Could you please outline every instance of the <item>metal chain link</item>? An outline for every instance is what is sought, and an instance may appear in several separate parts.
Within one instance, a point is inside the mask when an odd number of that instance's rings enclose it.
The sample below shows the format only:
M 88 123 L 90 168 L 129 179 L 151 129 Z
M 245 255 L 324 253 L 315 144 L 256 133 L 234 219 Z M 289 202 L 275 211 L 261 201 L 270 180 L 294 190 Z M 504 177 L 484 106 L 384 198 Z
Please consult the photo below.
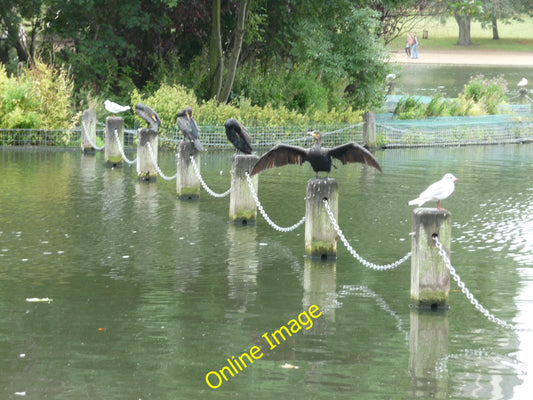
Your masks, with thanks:
M 89 136 L 89 133 L 84 120 L 82 120 L 82 132 L 85 133 L 85 136 L 91 146 L 92 147 L 96 150 L 103 150 L 105 146 L 105 142 L 104 145 L 100 147 L 95 144 Z
M 335 230 L 347 249 L 350 253 L 355 258 L 364 266 L 375 270 L 382 271 L 388 270 L 396 268 L 410 258 L 412 252 L 408 252 L 405 256 L 393 263 L 388 264 L 384 265 L 378 265 L 370 262 L 361 257 L 351 246 L 343 234 L 332 212 L 327 199 L 324 199 L 323 201 L 328 215 Z
M 231 191 L 231 187 L 225 192 L 220 194 L 215 192 L 210 189 L 204 181 L 202 177 L 195 161 L 194 156 L 191 156 L 190 159 L 194 170 L 197 177 L 205 190 L 212 196 L 217 198 L 221 198 L 227 196 Z
M 174 179 L 177 177 L 177 173 L 171 177 L 169 177 L 164 174 L 163 173 L 158 165 L 156 158 L 151 145 L 149 141 L 146 144 L 152 161 L 159 175 L 165 180 L 169 180 L 169 181 Z
M 246 170 L 245 174 L 251 193 L 256 205 L 260 212 L 263 217 L 272 228 L 281 232 L 289 232 L 294 230 L 300 226 L 305 220 L 305 216 L 299 221 L 295 224 L 289 227 L 281 227 L 274 223 L 268 216 L 261 204 L 256 193 L 252 180 L 248 172 Z
M 124 152 L 124 150 L 121 143 L 119 138 L 117 128 L 116 130 L 115 128 L 114 133 L 119 149 L 120 153 L 126 163 L 130 164 L 130 165 L 135 163 L 137 160 L 137 158 L 134 158 L 136 159 L 132 161 L 127 158 Z
M 508 329 L 518 332 L 519 331 L 526 331 L 533 332 L 533 329 L 523 328 L 518 328 L 501 319 L 500 319 L 495 316 L 478 302 L 478 301 L 464 284 L 454 268 L 451 264 L 451 262 L 437 236 L 435 235 L 433 238 L 439 253 L 443 260 L 451 275 L 456 282 L 461 291 L 475 308 L 485 316 L 489 321 L 493 322 L 502 327 Z

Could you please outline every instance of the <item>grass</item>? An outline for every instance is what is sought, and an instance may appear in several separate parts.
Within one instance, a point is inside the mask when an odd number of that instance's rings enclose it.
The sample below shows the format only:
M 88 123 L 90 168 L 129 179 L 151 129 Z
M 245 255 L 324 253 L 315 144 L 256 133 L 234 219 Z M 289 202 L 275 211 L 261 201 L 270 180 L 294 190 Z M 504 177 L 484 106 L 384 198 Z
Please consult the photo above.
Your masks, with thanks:
M 499 51 L 518 51 L 531 52 L 533 47 L 533 18 L 529 16 L 523 16 L 523 22 L 513 22 L 509 24 L 498 22 L 498 28 L 500 40 L 492 40 L 492 29 L 482 29 L 480 22 L 472 22 L 471 27 L 471 35 L 472 45 L 459 47 L 456 45 L 458 37 L 459 28 L 454 18 L 450 17 L 446 19 L 445 23 L 441 23 L 440 19 L 431 17 L 424 17 L 419 20 L 413 30 L 417 32 L 421 47 L 427 50 L 456 50 L 460 48 L 473 51 L 477 50 L 488 51 L 486 50 Z M 405 47 L 406 33 L 390 43 L 387 47 L 394 51 L 403 51 Z M 422 39 L 424 29 L 428 31 L 428 39 Z

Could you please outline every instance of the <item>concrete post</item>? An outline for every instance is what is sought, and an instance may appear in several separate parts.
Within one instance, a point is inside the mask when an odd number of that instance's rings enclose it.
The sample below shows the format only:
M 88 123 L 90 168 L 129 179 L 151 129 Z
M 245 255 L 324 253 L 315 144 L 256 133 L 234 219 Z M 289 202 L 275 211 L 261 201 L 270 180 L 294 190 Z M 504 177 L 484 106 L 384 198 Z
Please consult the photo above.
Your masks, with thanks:
M 115 135 L 114 131 L 117 130 L 120 143 L 124 148 L 124 121 L 122 117 L 110 117 L 112 116 L 106 118 L 105 141 L 105 153 L 106 167 L 116 168 L 123 166 L 123 159 Z
M 150 144 L 156 161 L 157 161 L 158 151 L 158 135 L 154 130 L 147 128 L 139 128 L 137 134 L 138 141 L 137 148 L 137 171 L 139 180 L 150 182 L 155 182 L 157 179 L 157 170 L 149 151 L 148 144 Z
M 305 223 L 305 250 L 306 254 L 314 258 L 329 259 L 335 259 L 337 255 L 337 234 L 333 226 L 323 203 L 323 199 L 327 199 L 333 214 L 336 220 L 338 215 L 338 187 L 337 182 L 333 179 L 327 179 L 313 178 L 308 181 L 307 188 Z
M 448 308 L 448 301 L 450 285 L 449 271 L 438 251 L 432 236 L 437 235 L 449 258 L 451 238 L 451 216 L 449 212 L 432 208 L 416 208 L 413 212 L 413 227 L 411 265 L 411 304 L 417 307 L 437 309 L 438 308 Z
M 376 129 L 376 117 L 374 112 L 368 111 L 363 114 L 363 119 L 364 123 L 363 128 L 363 141 L 366 147 L 371 148 L 377 148 Z
M 251 171 L 259 159 L 257 155 L 250 155 L 241 154 L 233 156 L 233 164 L 231 172 L 231 189 L 230 196 L 229 217 L 231 222 L 242 225 L 254 224 L 256 220 L 257 214 L 256 204 L 252 196 L 246 177 L 245 173 Z M 251 177 L 256 194 L 258 189 L 258 175 Z
M 82 114 L 82 128 L 81 141 L 81 151 L 84 153 L 94 153 L 95 149 L 91 143 L 96 144 L 96 112 L 91 109 L 85 109 Z M 87 135 L 89 138 L 88 140 Z
M 199 171 L 200 169 L 200 157 L 198 151 L 194 148 L 194 143 L 186 140 L 180 142 L 177 157 L 177 197 L 182 200 L 198 200 L 200 196 L 200 182 L 194 170 L 190 157 L 193 156 Z

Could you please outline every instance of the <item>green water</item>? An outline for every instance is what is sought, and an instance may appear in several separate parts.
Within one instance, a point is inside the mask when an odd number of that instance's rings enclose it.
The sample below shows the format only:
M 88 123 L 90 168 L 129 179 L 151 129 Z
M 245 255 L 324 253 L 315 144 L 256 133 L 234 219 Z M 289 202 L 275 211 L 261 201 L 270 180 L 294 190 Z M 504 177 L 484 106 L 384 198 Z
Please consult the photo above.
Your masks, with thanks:
M 531 67 L 521 67 L 477 66 L 422 65 L 399 65 L 396 72 L 398 77 L 395 82 L 396 94 L 403 95 L 419 95 L 434 96 L 438 94 L 447 97 L 457 97 L 462 92 L 464 87 L 474 75 L 483 75 L 489 79 L 502 75 L 507 82 L 507 95 L 509 104 L 515 104 L 519 103 L 519 88 L 517 85 L 524 76 L 532 83 Z
M 271 399 L 280 396 L 289 399 L 526 399 L 533 388 L 533 335 L 528 332 L 513 333 L 490 322 L 472 306 L 452 282 L 448 314 L 418 314 L 409 308 L 410 262 L 388 272 L 371 271 L 355 261 L 340 242 L 337 263 L 316 264 L 304 258 L 304 226 L 288 234 L 275 231 L 260 216 L 255 226 L 236 227 L 228 223 L 229 198 L 215 199 L 202 190 L 200 201 L 184 202 L 175 199 L 175 182 L 138 183 L 135 168 L 105 169 L 103 153 L 87 157 L 77 152 L 33 152 L 2 150 L 0 158 L 0 399 L 179 399 L 222 398 Z M 355 250 L 373 263 L 390 263 L 410 252 L 411 208 L 405 204 L 448 171 L 459 178 L 455 193 L 441 204 L 452 213 L 452 264 L 481 304 L 502 319 L 523 328 L 532 328 L 533 280 L 533 144 L 520 145 L 380 151 L 376 155 L 385 173 L 355 165 L 341 166 L 330 175 L 339 182 L 339 224 Z M 259 196 L 269 216 L 279 225 L 290 226 L 304 215 L 306 181 L 315 175 L 308 165 L 273 169 L 260 174 Z M 231 152 L 203 153 L 201 168 L 206 182 L 218 193 L 230 187 Z M 223 368 L 256 345 L 262 354 L 240 371 L 214 390 L 207 385 L 205 375 Z M 300 316 L 301 328 L 272 349 L 265 337 Z M 175 173 L 175 155 L 160 151 L 160 167 L 167 176 Z M 322 314 L 316 319 L 300 314 L 316 304 Z M 26 298 L 51 298 L 52 302 L 28 302 Z

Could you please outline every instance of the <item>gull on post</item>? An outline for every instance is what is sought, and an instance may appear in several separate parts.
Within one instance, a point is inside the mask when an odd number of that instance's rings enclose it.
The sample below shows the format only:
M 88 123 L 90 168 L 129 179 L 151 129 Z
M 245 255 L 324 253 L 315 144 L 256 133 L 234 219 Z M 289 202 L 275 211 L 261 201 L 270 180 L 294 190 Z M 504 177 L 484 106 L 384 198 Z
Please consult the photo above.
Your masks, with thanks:
M 453 192 L 455 188 L 455 181 L 459 181 L 456 177 L 450 173 L 446 173 L 441 180 L 436 182 L 432 184 L 415 199 L 408 202 L 408 205 L 417 205 L 420 207 L 424 204 L 429 201 L 436 201 L 437 207 L 439 210 L 443 210 L 440 206 L 440 202 L 445 199 L 449 197 Z

